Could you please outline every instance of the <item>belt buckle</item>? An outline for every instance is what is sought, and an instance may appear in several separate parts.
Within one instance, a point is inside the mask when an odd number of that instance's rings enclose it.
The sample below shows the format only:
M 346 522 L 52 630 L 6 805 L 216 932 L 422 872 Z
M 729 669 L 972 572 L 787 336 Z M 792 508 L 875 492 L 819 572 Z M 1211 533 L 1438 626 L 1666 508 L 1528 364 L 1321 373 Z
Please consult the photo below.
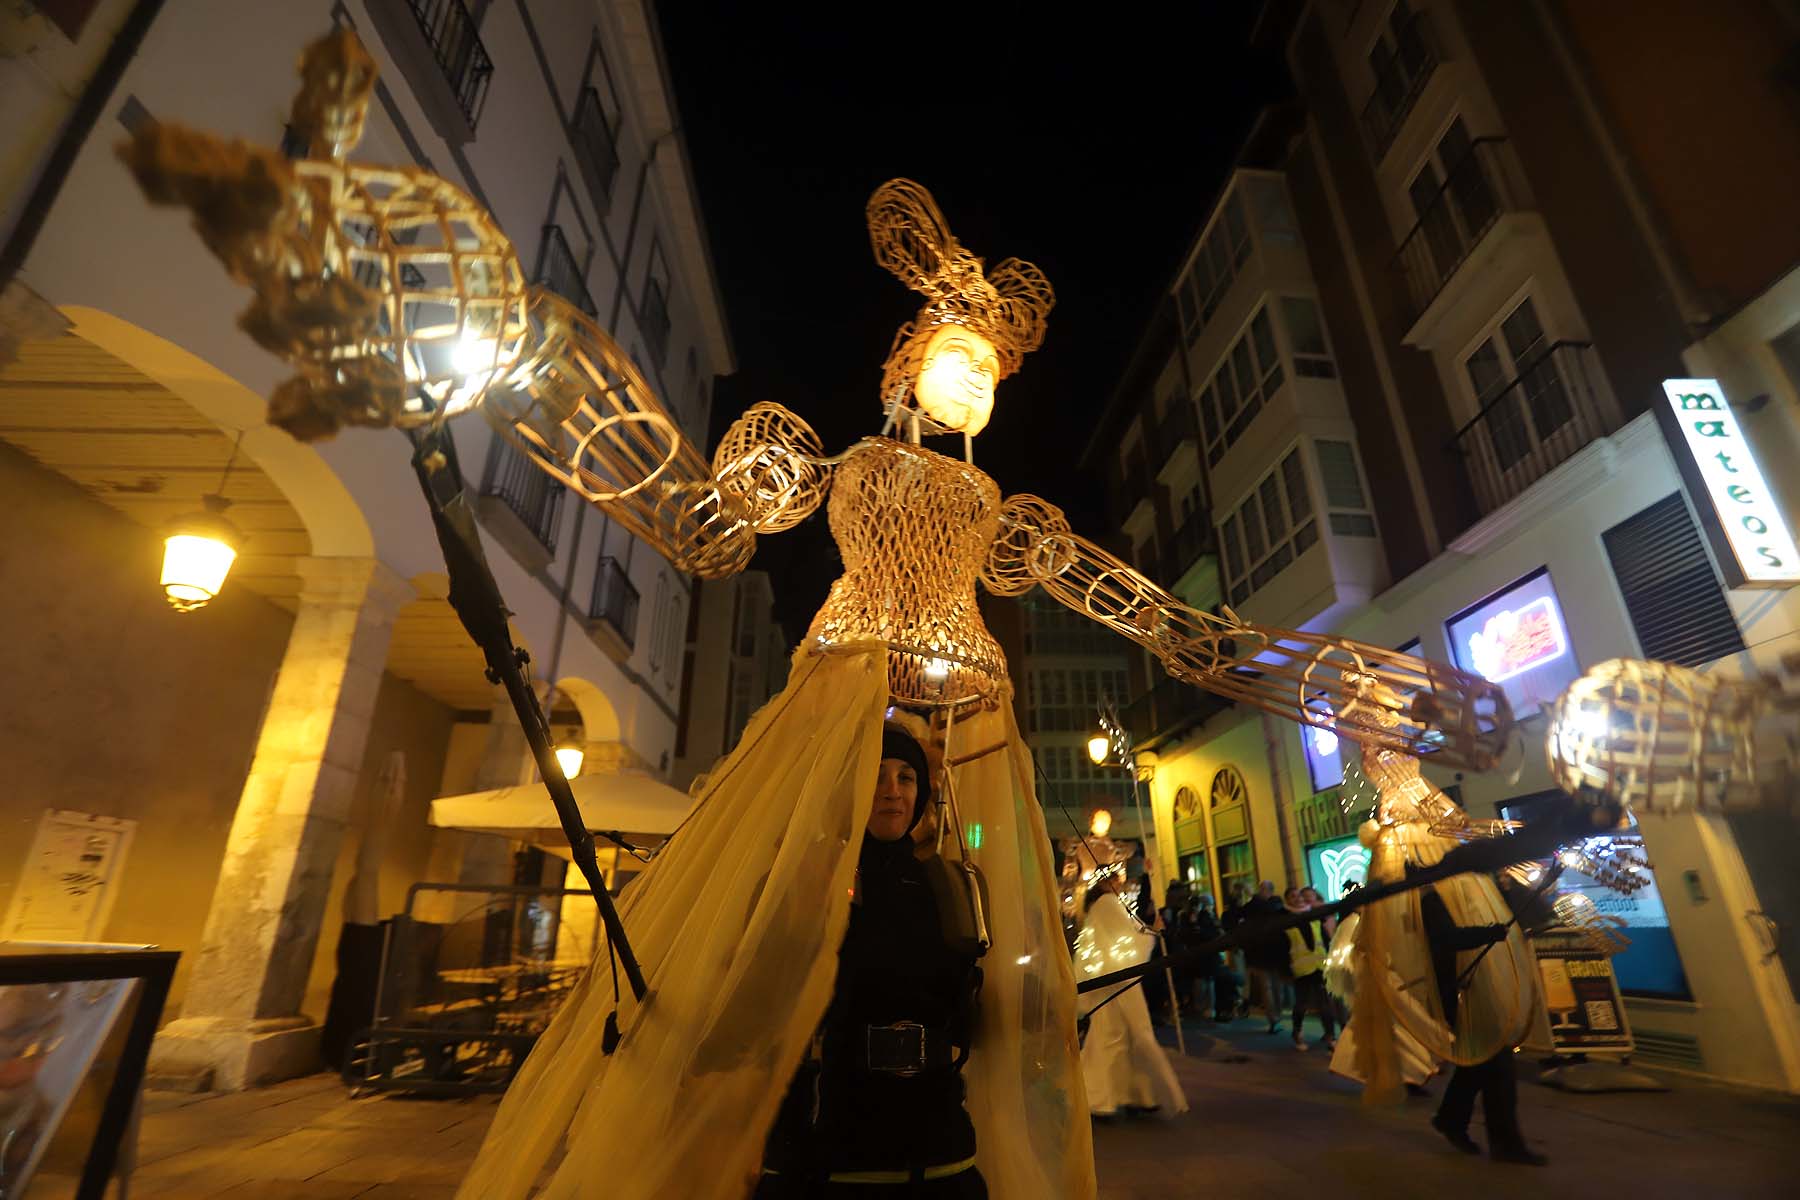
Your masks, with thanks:
M 899 1022 L 888 1026 L 868 1026 L 866 1054 L 870 1069 L 907 1077 L 918 1075 L 925 1068 L 925 1026 L 915 1022 Z

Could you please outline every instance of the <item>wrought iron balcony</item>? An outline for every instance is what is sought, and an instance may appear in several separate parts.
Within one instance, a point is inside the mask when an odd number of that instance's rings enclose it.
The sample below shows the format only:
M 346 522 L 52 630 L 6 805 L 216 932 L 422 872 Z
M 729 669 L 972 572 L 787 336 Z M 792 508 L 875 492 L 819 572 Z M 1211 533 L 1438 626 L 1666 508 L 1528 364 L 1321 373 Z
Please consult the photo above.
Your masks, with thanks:
M 526 530 L 547 552 L 554 554 L 557 524 L 564 487 L 546 472 L 531 462 L 526 454 L 504 438 L 496 436 L 490 445 L 480 491 L 481 496 L 496 498 L 522 523 Z
M 583 271 L 559 226 L 547 225 L 544 230 L 535 280 L 569 301 L 591 318 L 597 318 L 597 307 L 586 286 Z
M 1439 61 L 1426 12 L 1417 12 L 1396 31 L 1393 54 L 1376 74 L 1375 86 L 1361 114 L 1361 124 L 1372 159 L 1378 165 L 1392 145 L 1402 125 L 1414 106 Z
M 621 564 L 612 556 L 602 556 L 597 563 L 588 615 L 591 621 L 606 622 L 628 648 L 634 646 L 640 596 Z
M 620 165 L 616 134 L 602 104 L 597 90 L 591 86 L 583 89 L 579 99 L 572 128 L 573 142 L 580 167 L 592 191 L 596 206 L 602 208 L 610 200 Z
M 1559 342 L 1541 352 L 1456 435 L 1448 449 L 1462 458 L 1481 513 L 1485 516 L 1508 502 L 1596 438 L 1606 433 L 1604 410 L 1595 388 L 1599 370 L 1589 342 Z
M 1416 321 L 1503 213 L 1524 208 L 1523 188 L 1516 184 L 1505 158 L 1505 138 L 1476 138 L 1462 159 L 1448 169 L 1448 176 L 1422 212 L 1419 220 L 1402 244 L 1395 261 L 1403 282 L 1409 321 Z
M 659 367 L 665 364 L 670 330 L 670 320 L 666 297 L 659 281 L 652 277 L 647 279 L 640 316 L 640 323 L 648 351 L 655 364 Z
M 493 64 L 479 36 L 477 22 L 462 0 L 408 0 L 409 5 L 472 132 L 478 123 L 493 72 Z
M 1133 699 L 1121 712 L 1121 721 L 1137 749 L 1153 749 L 1163 742 L 1231 707 L 1232 702 L 1169 677 L 1162 677 L 1152 688 Z

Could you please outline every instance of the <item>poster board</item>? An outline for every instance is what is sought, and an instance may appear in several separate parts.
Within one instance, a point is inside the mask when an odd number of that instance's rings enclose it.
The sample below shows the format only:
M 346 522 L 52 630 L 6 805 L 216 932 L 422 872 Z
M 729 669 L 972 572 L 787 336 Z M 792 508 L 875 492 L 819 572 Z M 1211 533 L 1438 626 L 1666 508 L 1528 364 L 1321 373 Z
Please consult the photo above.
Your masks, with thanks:
M 1624 1006 L 1609 958 L 1591 948 L 1581 935 L 1551 932 L 1530 939 L 1539 975 L 1539 1009 L 1523 1048 L 1541 1054 L 1630 1054 L 1635 1048 Z
M 117 895 L 117 885 L 137 822 L 70 810 L 48 809 L 42 815 L 0 928 L 0 940 L 38 942 L 91 943 L 100 941 Z

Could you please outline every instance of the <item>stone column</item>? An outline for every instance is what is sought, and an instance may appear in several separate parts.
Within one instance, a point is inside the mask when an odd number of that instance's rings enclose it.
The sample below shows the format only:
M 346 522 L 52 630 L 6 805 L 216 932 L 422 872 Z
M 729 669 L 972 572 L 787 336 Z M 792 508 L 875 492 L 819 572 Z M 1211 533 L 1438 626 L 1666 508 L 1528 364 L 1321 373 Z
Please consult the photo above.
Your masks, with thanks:
M 318 1023 L 300 1012 L 397 612 L 414 595 L 410 585 L 374 558 L 313 558 L 299 562 L 303 583 L 299 607 L 232 825 L 219 878 L 180 1018 L 162 1029 L 153 1048 L 154 1070 L 161 1075 L 212 1076 L 212 1087 L 230 1091 L 315 1070 L 318 1065 Z

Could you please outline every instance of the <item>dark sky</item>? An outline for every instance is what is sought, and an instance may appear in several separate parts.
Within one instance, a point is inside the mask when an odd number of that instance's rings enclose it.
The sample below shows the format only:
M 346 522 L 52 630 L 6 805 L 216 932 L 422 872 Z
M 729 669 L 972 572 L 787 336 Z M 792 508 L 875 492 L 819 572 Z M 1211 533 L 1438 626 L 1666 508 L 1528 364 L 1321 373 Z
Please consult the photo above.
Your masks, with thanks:
M 993 421 L 976 442 L 976 460 L 1007 493 L 1033 491 L 1065 507 L 1080 532 L 1100 533 L 1101 482 L 1076 471 L 1091 415 L 1104 404 L 1258 109 L 1279 94 L 1279 72 L 1270 55 L 1247 45 L 1256 5 L 1248 0 L 1206 0 L 1192 4 L 1083 6 L 1084 18 L 1059 15 L 1060 6 L 1006 2 L 945 5 L 682 3 L 660 4 L 665 46 L 738 360 L 737 375 L 719 380 L 714 406 L 714 440 L 733 416 L 760 399 L 783 403 L 812 423 L 830 453 L 879 428 L 879 371 L 896 329 L 922 302 L 873 261 L 863 214 L 868 195 L 887 178 L 906 175 L 931 189 L 960 243 L 991 264 L 1011 255 L 1039 264 L 1058 293 L 1045 344 L 999 387 Z M 774 577 L 778 613 L 791 637 L 799 637 L 837 571 L 822 511 L 795 531 L 763 539 L 755 565 Z

